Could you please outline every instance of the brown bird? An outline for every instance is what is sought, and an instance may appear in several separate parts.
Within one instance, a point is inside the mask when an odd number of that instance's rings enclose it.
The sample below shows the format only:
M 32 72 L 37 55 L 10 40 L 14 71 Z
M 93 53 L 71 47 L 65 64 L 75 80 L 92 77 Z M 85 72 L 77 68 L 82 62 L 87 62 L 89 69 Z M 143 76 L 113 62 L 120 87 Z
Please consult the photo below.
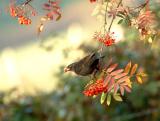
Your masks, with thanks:
M 104 58 L 104 56 L 100 56 L 100 54 L 96 52 L 95 52 L 93 53 L 92 53 L 88 55 L 80 60 L 71 64 L 64 68 L 64 70 L 65 72 L 72 71 L 76 73 L 78 75 L 84 76 L 88 76 L 88 75 L 96 73 L 99 69 L 100 60 L 103 58 Z

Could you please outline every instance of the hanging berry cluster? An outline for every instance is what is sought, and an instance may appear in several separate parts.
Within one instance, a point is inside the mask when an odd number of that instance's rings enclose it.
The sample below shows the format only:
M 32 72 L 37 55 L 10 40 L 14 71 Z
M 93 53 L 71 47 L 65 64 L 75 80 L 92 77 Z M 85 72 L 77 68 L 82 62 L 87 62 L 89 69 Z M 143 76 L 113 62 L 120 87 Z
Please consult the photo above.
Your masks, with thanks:
M 24 4 L 19 4 L 17 5 L 15 0 L 10 0 L 10 4 L 9 9 L 10 15 L 18 20 L 19 24 L 25 25 L 29 25 L 33 22 L 32 21 L 30 18 L 31 16 L 35 16 L 36 14 L 36 12 L 33 8 L 29 3 L 32 1 L 30 0 L 29 0 L 23 3 Z
M 114 37 L 114 32 L 108 34 L 108 32 L 106 35 L 99 33 L 101 32 L 96 32 L 93 38 L 98 41 L 102 43 L 106 46 L 112 46 L 115 42 L 116 41 Z
M 37 14 L 37 13 L 34 8 L 33 8 L 30 3 L 34 0 L 25 0 L 25 2 L 21 4 L 17 4 L 17 0 L 10 0 L 9 11 L 9 12 L 11 16 L 12 17 L 17 19 L 19 23 L 19 24 L 24 25 L 30 25 L 32 22 L 31 18 L 32 16 L 36 16 Z M 45 22 L 53 20 L 58 21 L 61 17 L 60 7 L 59 5 L 60 1 L 58 0 L 49 0 L 45 3 L 44 3 L 42 7 L 45 12 L 46 10 L 46 14 L 42 17 L 40 19 L 40 24 L 38 26 L 38 34 L 39 34 L 43 31 L 44 25 Z

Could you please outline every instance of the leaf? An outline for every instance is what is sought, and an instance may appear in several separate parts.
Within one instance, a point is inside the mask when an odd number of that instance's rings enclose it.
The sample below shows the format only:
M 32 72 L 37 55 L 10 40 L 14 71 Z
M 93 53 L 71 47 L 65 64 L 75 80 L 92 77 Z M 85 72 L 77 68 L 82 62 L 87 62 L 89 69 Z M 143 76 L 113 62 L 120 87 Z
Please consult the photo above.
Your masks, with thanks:
M 129 79 L 129 76 L 124 76 L 124 77 L 118 80 L 117 83 L 119 83 L 119 84 Z
M 119 85 L 116 83 L 114 86 L 114 94 L 116 94 L 119 88 Z
M 117 75 L 113 78 L 118 79 L 119 79 L 127 75 L 127 73 L 122 73 L 118 75 Z
M 124 90 L 123 86 L 120 86 L 120 92 L 123 97 L 124 94 Z
M 112 95 L 108 94 L 107 99 L 107 105 L 109 106 L 111 102 L 111 96 Z
M 136 76 L 137 82 L 141 84 L 143 83 L 143 82 L 140 76 Z
M 60 20 L 62 16 L 63 15 L 59 14 L 56 19 L 56 21 Z
M 110 92 L 111 91 L 113 87 L 115 82 L 113 81 L 115 81 L 114 78 L 111 78 L 110 84 L 109 84 L 108 88 L 108 92 Z
M 108 84 L 110 81 L 112 77 L 109 75 L 107 75 L 104 82 L 104 86 L 108 85 Z
M 93 95 L 93 99 L 97 97 L 97 95 Z
M 119 69 L 117 70 L 112 72 L 110 75 L 114 76 L 119 74 L 120 73 L 121 73 L 125 70 L 121 69 Z
M 123 21 L 123 19 L 122 19 L 118 21 L 118 24 L 121 24 Z M 118 15 L 117 14 L 117 16 L 118 16 Z
M 119 93 L 115 94 L 114 93 L 113 98 L 117 101 L 123 101 L 122 98 Z
M 38 28 L 38 31 L 37 31 L 39 35 L 43 30 L 44 28 L 44 23 L 43 25 L 42 22 Z
M 94 80 L 90 80 L 86 85 L 85 88 L 87 88 L 92 84 L 94 83 Z
M 132 88 L 132 83 L 130 79 L 128 79 L 125 81 L 127 85 L 131 88 Z
M 114 64 L 110 66 L 107 70 L 107 72 L 112 72 L 118 65 L 119 64 Z
M 105 63 L 104 69 L 106 69 L 111 65 L 113 60 L 112 59 L 111 57 L 106 65 Z
M 124 16 L 124 15 L 121 14 L 117 14 L 118 17 L 123 18 L 123 19 L 120 20 L 120 21 L 124 19 Z
M 126 66 L 124 71 L 125 73 L 129 73 L 132 63 L 131 65 L 131 60 Z
M 146 77 L 149 76 L 145 73 L 141 72 L 136 75 L 138 75 L 142 77 Z
M 131 70 L 130 74 L 132 77 L 133 73 L 134 75 L 137 69 L 138 65 L 139 64 L 134 64 L 134 65 Z
M 131 92 L 131 89 L 127 86 L 123 86 L 125 90 L 129 93 Z
M 103 104 L 106 98 L 107 94 L 103 92 L 101 96 L 100 103 Z

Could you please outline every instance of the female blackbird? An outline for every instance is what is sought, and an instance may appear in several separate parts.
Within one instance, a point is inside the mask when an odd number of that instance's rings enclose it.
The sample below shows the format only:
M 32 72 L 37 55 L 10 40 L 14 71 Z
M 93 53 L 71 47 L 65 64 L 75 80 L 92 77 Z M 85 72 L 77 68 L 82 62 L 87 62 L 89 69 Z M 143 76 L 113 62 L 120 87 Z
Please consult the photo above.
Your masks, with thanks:
M 93 53 L 92 53 L 88 55 L 80 60 L 71 64 L 64 68 L 65 73 L 66 72 L 68 71 L 72 71 L 74 72 L 78 75 L 85 76 L 87 76 L 94 73 L 94 72 L 99 70 L 98 65 L 99 67 L 100 59 L 104 57 L 105 56 L 100 56 L 99 53 L 95 52 Z

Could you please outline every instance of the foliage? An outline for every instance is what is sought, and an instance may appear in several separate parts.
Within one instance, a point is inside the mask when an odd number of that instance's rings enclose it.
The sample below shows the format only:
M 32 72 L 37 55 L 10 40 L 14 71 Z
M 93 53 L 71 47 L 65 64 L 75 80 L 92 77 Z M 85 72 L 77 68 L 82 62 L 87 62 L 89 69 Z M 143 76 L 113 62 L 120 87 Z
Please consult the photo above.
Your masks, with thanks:
M 114 101 L 110 108 L 106 109 L 96 101 L 92 101 L 84 96 L 80 93 L 83 89 L 85 83 L 82 79 L 77 77 L 75 78 L 66 76 L 62 77 L 62 72 L 57 75 L 61 79 L 61 84 L 58 89 L 58 90 L 49 94 L 40 94 L 36 96 L 29 96 L 25 95 L 6 101 L 7 98 L 12 96 L 9 94 L 2 94 L 0 113 L 2 121 L 4 120 L 23 121 L 46 121 L 50 120 L 63 121 L 75 121 L 73 120 L 81 121 L 88 120 L 86 121 L 101 120 L 120 120 L 131 121 L 135 118 L 139 121 L 145 120 L 146 121 L 155 121 L 160 120 L 159 89 L 160 71 L 159 73 L 160 64 L 158 40 L 160 36 L 158 32 L 159 23 L 155 28 L 152 28 L 156 18 L 160 19 L 156 11 L 159 11 L 159 7 L 154 8 L 156 14 L 154 15 L 149 6 L 149 0 L 146 0 L 145 3 L 135 7 L 126 6 L 121 0 L 88 0 L 92 3 L 97 3 L 98 7 L 95 8 L 93 16 L 99 14 L 102 16 L 98 18 L 103 18 L 103 24 L 102 28 L 94 38 L 103 44 L 99 48 L 100 53 L 104 52 L 108 55 L 112 56 L 119 64 L 117 64 L 106 62 L 107 66 L 104 67 L 98 79 L 87 84 L 83 93 L 88 96 L 92 96 L 94 98 L 100 94 L 101 94 L 100 103 L 110 105 L 112 97 L 117 101 L 124 101 L 120 105 Z M 27 1 L 20 5 L 15 4 L 12 0 L 9 7 L 11 16 L 18 19 L 19 23 L 25 25 L 31 24 L 31 17 L 37 14 L 30 4 L 31 0 Z M 39 35 L 43 31 L 44 23 L 51 20 L 58 20 L 62 17 L 60 11 L 59 2 L 50 0 L 43 6 L 47 13 L 41 18 L 38 30 Z M 126 34 L 126 39 L 127 41 L 122 42 L 116 47 L 116 41 L 111 31 L 112 24 L 116 18 L 120 19 L 117 24 L 121 24 L 126 30 L 126 33 L 129 27 L 130 31 L 134 28 L 139 32 L 138 34 L 132 33 Z M 140 38 L 146 42 L 152 43 L 153 49 L 150 48 L 141 42 Z M 137 37 L 135 42 L 127 39 L 127 38 L 134 34 L 136 35 L 131 39 L 135 40 L 135 37 Z M 145 72 L 149 75 L 147 80 L 141 78 L 146 76 Z M 142 86 L 137 85 L 134 80 L 141 84 L 146 81 Z M 110 24 L 106 21 L 109 17 L 111 20 Z M 124 92 L 132 92 L 133 92 L 126 96 Z M 106 44 L 107 50 L 104 50 L 104 45 Z M 130 61 L 138 63 L 133 65 Z M 142 65 L 143 66 L 138 69 L 138 65 Z M 116 116 L 118 118 L 111 118 Z M 110 45 L 113 48 L 109 48 Z M 119 65 L 120 68 L 116 68 Z M 42 93 L 41 91 L 36 93 Z M 146 111 L 146 113 L 142 112 Z M 141 119 L 137 118 L 141 117 Z

